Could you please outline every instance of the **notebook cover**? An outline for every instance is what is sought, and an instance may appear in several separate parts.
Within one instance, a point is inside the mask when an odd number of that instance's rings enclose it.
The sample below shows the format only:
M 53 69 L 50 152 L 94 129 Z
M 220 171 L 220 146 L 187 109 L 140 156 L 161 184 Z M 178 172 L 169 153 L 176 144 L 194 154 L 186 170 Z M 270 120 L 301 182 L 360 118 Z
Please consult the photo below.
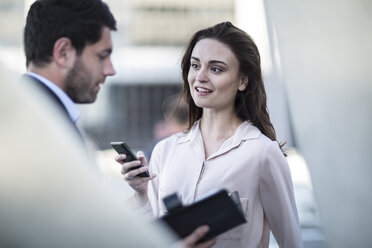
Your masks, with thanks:
M 198 243 L 208 240 L 237 226 L 246 222 L 244 215 L 233 200 L 229 196 L 226 190 L 220 190 L 215 193 L 195 202 L 191 205 L 185 206 L 178 210 L 169 213 L 160 218 L 163 221 L 181 238 L 185 237 L 192 233 L 198 227 L 205 224 L 209 226 L 210 230 Z

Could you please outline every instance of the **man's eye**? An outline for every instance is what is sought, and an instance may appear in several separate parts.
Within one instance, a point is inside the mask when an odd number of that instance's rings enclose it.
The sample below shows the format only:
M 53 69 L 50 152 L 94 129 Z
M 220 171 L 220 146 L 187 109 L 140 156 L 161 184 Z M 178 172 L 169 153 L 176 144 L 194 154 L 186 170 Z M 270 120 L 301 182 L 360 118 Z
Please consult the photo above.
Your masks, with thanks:
M 110 54 L 104 53 L 100 53 L 98 54 L 97 54 L 99 59 L 101 60 L 105 60 L 106 58 L 110 56 Z

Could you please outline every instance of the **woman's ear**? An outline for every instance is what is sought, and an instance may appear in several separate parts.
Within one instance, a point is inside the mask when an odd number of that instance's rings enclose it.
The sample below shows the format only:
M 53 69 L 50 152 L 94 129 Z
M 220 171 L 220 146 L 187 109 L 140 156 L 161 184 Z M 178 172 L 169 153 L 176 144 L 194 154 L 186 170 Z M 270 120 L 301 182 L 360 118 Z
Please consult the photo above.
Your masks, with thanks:
M 74 47 L 73 47 L 70 39 L 65 37 L 61 37 L 54 43 L 53 52 L 53 57 L 55 61 L 58 65 L 62 67 L 67 68 L 71 67 L 74 63 L 75 61 L 76 51 Z
M 249 81 L 247 76 L 242 76 L 239 84 L 238 90 L 240 91 L 244 91 L 246 88 L 248 84 L 248 80 Z

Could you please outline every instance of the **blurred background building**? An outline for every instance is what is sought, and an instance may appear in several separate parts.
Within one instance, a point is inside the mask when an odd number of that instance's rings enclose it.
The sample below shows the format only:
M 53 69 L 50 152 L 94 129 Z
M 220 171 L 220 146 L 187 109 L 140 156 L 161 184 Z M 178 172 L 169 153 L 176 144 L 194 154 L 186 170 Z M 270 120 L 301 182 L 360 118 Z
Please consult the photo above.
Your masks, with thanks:
M 163 118 L 161 111 L 162 102 L 167 97 L 176 93 L 180 92 L 182 86 L 180 71 L 180 61 L 183 49 L 187 41 L 196 30 L 227 20 L 235 21 L 235 2 L 231 0 L 204 1 L 186 0 L 171 1 L 167 0 L 110 0 L 107 1 L 117 20 L 118 30 L 113 36 L 114 44 L 113 62 L 117 72 L 116 76 L 108 79 L 94 106 L 80 106 L 83 112 L 80 124 L 93 139 L 101 150 L 110 148 L 109 142 L 113 140 L 124 140 L 137 149 L 143 149 L 152 139 L 152 128 L 155 123 Z M 25 72 L 24 60 L 22 52 L 22 33 L 25 12 L 33 1 L 21 1 L 1 0 L 0 13 L 4 20 L 14 25 L 1 25 L 1 52 L 7 56 L 1 56 L 1 62 L 14 70 Z
M 221 0 L 106 0 L 117 20 L 119 30 L 113 34 L 114 46 L 113 61 L 117 74 L 108 80 L 100 92 L 96 103 L 92 105 L 81 105 L 82 116 L 79 123 L 101 150 L 109 149 L 109 141 L 125 141 L 136 149 L 145 149 L 153 137 L 153 125 L 163 118 L 161 107 L 164 99 L 180 91 L 182 86 L 180 64 L 183 50 L 190 36 L 197 30 L 224 21 L 230 21 L 248 32 L 256 42 L 261 53 L 264 78 L 267 90 L 269 111 L 280 141 L 287 141 L 287 147 L 290 151 L 288 159 L 295 185 L 296 197 L 306 247 L 326 247 L 324 233 L 330 247 L 372 247 L 372 238 L 370 234 L 372 220 L 369 214 L 372 204 L 370 191 L 372 187 L 372 154 L 370 150 L 372 115 L 371 59 L 372 51 L 372 2 L 367 0 L 323 1 Z M 0 0 L 0 65 L 19 74 L 25 72 L 25 61 L 22 48 L 22 32 L 26 11 L 33 0 Z M 275 241 L 270 245 L 275 248 Z
M 180 92 L 182 85 L 180 69 L 180 62 L 183 49 L 187 41 L 196 30 L 226 20 L 234 20 L 235 12 L 234 1 L 189 1 L 185 0 L 177 1 L 158 0 L 154 1 L 142 0 L 138 1 L 108 1 L 117 18 L 119 31 L 115 35 L 115 52 L 112 57 L 118 74 L 114 77 L 109 79 L 104 93 L 99 102 L 102 111 L 97 112 L 94 108 L 87 107 L 87 111 L 91 110 L 89 117 L 84 120 L 83 124 L 89 134 L 97 140 L 100 148 L 108 148 L 109 140 L 124 140 L 129 144 L 138 149 L 143 149 L 153 139 L 153 125 L 163 118 L 161 111 L 162 103 L 166 97 Z

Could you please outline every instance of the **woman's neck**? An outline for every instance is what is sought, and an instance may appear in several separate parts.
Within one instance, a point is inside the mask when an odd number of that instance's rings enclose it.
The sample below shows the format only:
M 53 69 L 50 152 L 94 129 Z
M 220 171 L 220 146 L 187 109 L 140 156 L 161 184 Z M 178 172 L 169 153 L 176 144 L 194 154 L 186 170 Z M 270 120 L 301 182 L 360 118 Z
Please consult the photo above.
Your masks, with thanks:
M 232 128 L 237 122 L 241 122 L 237 115 L 232 111 L 222 111 L 218 112 L 214 111 L 210 111 L 209 109 L 204 109 L 203 112 L 201 119 L 201 131 L 205 133 L 205 134 L 212 133 L 213 135 L 214 136 L 226 133 L 226 131 Z
M 219 148 L 225 140 L 232 136 L 242 121 L 238 117 L 233 111 L 222 113 L 224 112 L 215 113 L 217 112 L 207 111 L 203 110 L 203 114 L 200 123 L 200 127 L 203 139 L 205 154 L 206 159 Z

